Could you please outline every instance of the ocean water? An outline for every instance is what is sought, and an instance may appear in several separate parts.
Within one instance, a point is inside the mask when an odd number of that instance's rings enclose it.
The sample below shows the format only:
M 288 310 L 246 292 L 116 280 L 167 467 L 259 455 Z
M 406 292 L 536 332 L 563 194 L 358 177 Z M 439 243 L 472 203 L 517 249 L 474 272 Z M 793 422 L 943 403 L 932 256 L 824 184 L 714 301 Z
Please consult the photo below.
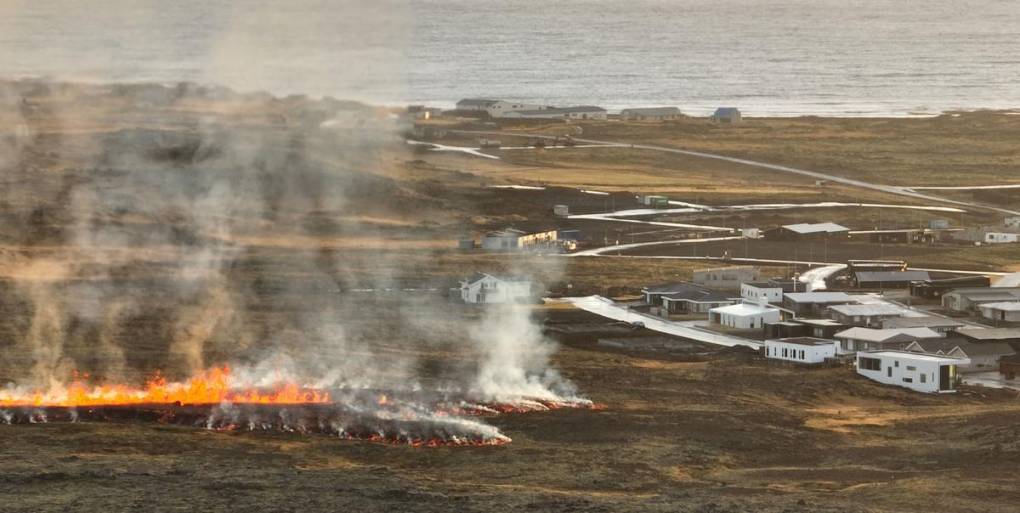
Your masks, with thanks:
M 301 0 L 277 1 L 175 0 L 0 0 L 0 77 L 36 76 L 97 81 L 192 81 L 223 84 L 237 89 L 333 96 L 387 104 L 414 102 L 448 106 L 464 96 L 481 96 L 524 100 L 557 105 L 594 104 L 616 109 L 629 106 L 676 105 L 690 114 L 703 114 L 721 105 L 736 106 L 753 115 L 906 116 L 956 110 L 1020 108 L 1020 2 L 1014 0 L 523 0 L 482 2 L 478 0 Z

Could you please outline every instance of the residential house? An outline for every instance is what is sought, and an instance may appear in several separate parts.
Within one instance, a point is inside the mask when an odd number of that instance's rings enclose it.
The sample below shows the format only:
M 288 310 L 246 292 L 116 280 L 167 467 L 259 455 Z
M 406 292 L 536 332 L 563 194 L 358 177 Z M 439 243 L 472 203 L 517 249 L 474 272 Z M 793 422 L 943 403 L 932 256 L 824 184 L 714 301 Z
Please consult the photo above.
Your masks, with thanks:
M 857 353 L 856 366 L 858 374 L 881 383 L 899 386 L 925 393 L 955 393 L 959 374 L 959 366 L 969 364 L 966 359 L 948 357 L 902 351 L 876 351 Z
M 1020 322 L 1020 300 L 1016 301 L 987 303 L 978 306 L 981 313 L 984 318 L 998 322 Z
M 880 329 L 853 327 L 835 334 L 835 338 L 840 342 L 840 349 L 842 353 L 852 353 L 861 351 L 880 350 L 902 349 L 915 340 L 943 338 L 943 335 L 928 328 Z
M 737 302 L 723 293 L 691 285 L 683 289 L 661 296 L 661 313 L 665 315 L 682 314 L 708 313 L 714 308 L 731 305 Z
M 713 121 L 721 123 L 738 123 L 742 121 L 742 116 L 740 110 L 734 107 L 720 107 L 715 110 L 711 117 Z
M 678 119 L 683 117 L 678 107 L 656 107 L 652 108 L 633 108 L 623 109 L 620 113 L 621 120 L 638 121 L 660 121 Z
M 856 301 L 844 292 L 795 292 L 785 294 L 783 298 L 783 307 L 793 312 L 797 316 L 818 316 L 826 310 L 829 306 L 855 303 Z
M 481 245 L 483 249 L 494 251 L 532 250 L 543 249 L 557 249 L 558 234 L 557 230 L 547 230 L 531 233 L 512 228 L 502 230 L 488 233 L 482 239 Z
M 501 100 L 475 98 L 460 99 L 456 104 L 456 110 L 463 111 L 486 111 L 488 107 L 495 104 Z
M 1020 287 L 977 287 L 973 288 L 960 288 L 942 295 L 942 304 L 945 309 L 955 312 L 965 313 L 978 312 L 978 306 L 982 304 L 1012 301 L 1020 301 Z
M 461 299 L 467 304 L 493 304 L 526 303 L 533 300 L 532 283 L 529 279 L 517 276 L 500 276 L 484 273 L 477 273 L 460 282 L 461 290 Z
M 716 307 L 709 310 L 709 318 L 711 322 L 737 329 L 749 329 L 764 328 L 766 323 L 773 323 L 781 320 L 781 313 L 779 309 L 771 306 L 751 303 L 740 303 L 727 306 Z
M 695 284 L 720 289 L 731 289 L 736 290 L 740 288 L 743 283 L 752 282 L 757 282 L 760 278 L 760 270 L 754 267 L 746 266 L 732 266 L 734 267 L 716 268 L 699 270 L 693 271 L 692 280 Z
M 486 107 L 487 113 L 493 118 L 498 118 L 513 117 L 510 113 L 528 111 L 544 111 L 554 109 L 554 107 L 536 104 L 527 104 L 522 102 L 508 101 L 498 101 Z
M 851 326 L 870 327 L 880 327 L 883 320 L 888 318 L 899 317 L 903 315 L 904 311 L 901 307 L 884 303 L 882 304 L 844 305 L 833 305 L 828 308 L 829 316 L 840 323 Z
M 888 329 L 918 328 L 922 327 L 931 329 L 939 333 L 945 334 L 963 327 L 967 324 L 949 318 L 933 316 L 926 316 L 924 317 L 895 317 L 883 319 L 881 323 L 881 329 Z
M 766 340 L 764 344 L 766 358 L 790 361 L 807 364 L 819 364 L 836 357 L 836 341 L 809 337 L 795 337 L 789 338 Z
M 1018 354 L 1008 343 L 998 342 L 978 343 L 961 338 L 953 338 L 949 339 L 925 339 L 915 341 L 906 346 L 903 350 L 970 360 L 968 364 L 959 366 L 959 372 L 964 373 L 993 371 L 999 368 L 999 363 L 1002 358 Z
M 988 244 L 1015 243 L 1020 242 L 1020 233 L 992 232 L 986 232 L 984 242 Z

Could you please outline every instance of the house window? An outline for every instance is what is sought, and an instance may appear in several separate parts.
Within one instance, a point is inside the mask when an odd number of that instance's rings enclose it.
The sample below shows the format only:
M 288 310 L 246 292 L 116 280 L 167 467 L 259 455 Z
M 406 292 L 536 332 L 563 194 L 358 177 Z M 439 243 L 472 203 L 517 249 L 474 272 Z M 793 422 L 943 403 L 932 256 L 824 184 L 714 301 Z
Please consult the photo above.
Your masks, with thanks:
M 921 374 L 920 377 L 920 383 L 926 383 L 927 374 Z
M 881 371 L 881 360 L 877 358 L 861 357 L 858 364 L 860 369 L 866 370 L 877 371 Z
M 904 377 L 903 379 L 902 377 L 902 381 L 906 383 L 912 383 L 913 381 L 913 379 L 908 377 Z
M 804 350 L 800 350 L 800 355 L 799 355 L 801 360 L 804 360 L 805 358 L 805 352 Z
M 899 366 L 899 361 L 894 361 L 894 366 L 898 368 Z
M 784 358 L 788 356 L 788 350 L 787 348 L 783 348 L 783 356 Z
M 916 367 L 914 366 L 906 366 L 906 370 L 909 371 L 916 371 Z

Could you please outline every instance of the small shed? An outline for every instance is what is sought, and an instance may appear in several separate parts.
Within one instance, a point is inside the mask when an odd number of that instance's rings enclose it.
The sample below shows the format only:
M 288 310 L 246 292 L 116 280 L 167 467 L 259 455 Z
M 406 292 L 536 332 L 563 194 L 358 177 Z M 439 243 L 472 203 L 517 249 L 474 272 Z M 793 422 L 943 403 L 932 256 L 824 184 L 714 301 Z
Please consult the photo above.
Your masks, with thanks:
M 742 121 L 742 115 L 738 108 L 732 107 L 721 107 L 716 109 L 711 118 L 713 121 L 721 123 L 738 123 Z
M 770 340 L 766 340 L 764 345 L 766 357 L 772 359 L 776 359 L 807 364 L 819 364 L 836 357 L 836 348 L 837 342 L 833 340 L 828 340 L 811 337 L 795 337 Z

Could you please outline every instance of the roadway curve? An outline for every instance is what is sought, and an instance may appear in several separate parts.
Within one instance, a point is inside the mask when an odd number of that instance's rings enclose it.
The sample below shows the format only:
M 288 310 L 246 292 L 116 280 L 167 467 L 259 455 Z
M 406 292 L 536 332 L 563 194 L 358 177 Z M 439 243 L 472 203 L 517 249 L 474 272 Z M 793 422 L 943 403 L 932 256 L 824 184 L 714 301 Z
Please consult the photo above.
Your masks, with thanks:
M 954 200 L 918 192 L 908 187 L 895 186 L 878 184 L 809 170 L 716 154 L 655 145 L 641 144 L 630 144 L 617 141 L 608 141 L 574 138 L 576 142 L 591 144 L 622 146 L 627 146 L 631 148 L 662 152 L 717 160 L 800 175 L 841 184 L 917 199 L 945 203 L 967 207 L 972 209 L 988 211 L 1010 215 L 1020 215 L 1020 211 L 1016 211 L 983 204 Z M 485 131 L 451 131 L 458 133 L 482 135 L 516 136 L 530 138 L 555 139 L 554 136 Z

